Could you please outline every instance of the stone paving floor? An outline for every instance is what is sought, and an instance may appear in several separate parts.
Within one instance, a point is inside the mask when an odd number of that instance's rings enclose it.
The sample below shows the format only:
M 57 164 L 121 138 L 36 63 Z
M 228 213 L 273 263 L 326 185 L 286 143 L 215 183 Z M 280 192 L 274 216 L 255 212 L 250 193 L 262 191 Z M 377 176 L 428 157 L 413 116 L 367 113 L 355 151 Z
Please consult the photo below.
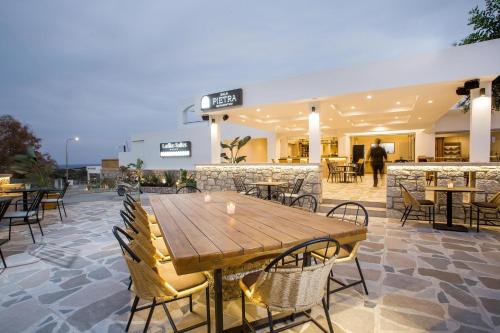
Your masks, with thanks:
M 425 222 L 410 222 L 402 229 L 398 221 L 381 217 L 370 217 L 368 238 L 361 247 L 359 256 L 370 294 L 365 296 L 358 287 L 332 295 L 330 312 L 336 332 L 420 332 L 424 331 L 443 332 L 487 332 L 500 331 L 500 231 L 486 230 L 479 233 L 452 233 L 432 230 Z M 118 246 L 110 231 L 113 224 L 122 225 L 118 215 L 121 204 L 115 201 L 97 201 L 68 205 L 68 218 L 61 224 L 53 211 L 49 213 L 43 223 L 45 235 L 42 239 L 36 228 L 37 244 L 32 245 L 26 226 L 15 227 L 13 240 L 2 247 L 10 268 L 0 270 L 0 332 L 123 332 L 133 296 L 127 289 L 128 275 Z M 187 300 L 170 304 L 169 308 L 180 328 L 204 318 L 204 296 L 195 297 L 195 312 L 190 314 Z M 225 324 L 229 326 L 240 322 L 240 301 L 225 302 Z M 172 332 L 163 311 L 158 307 L 149 332 Z M 357 279 L 355 266 L 350 264 L 335 265 L 335 274 L 346 280 Z M 141 332 L 147 313 L 137 313 L 130 332 Z M 259 308 L 248 306 L 249 318 L 264 317 L 266 312 Z M 298 332 L 320 332 L 313 324 L 292 329 Z M 322 323 L 326 324 L 321 307 L 315 307 L 311 313 Z M 0 238 L 6 237 L 6 227 L 1 227 Z M 205 332 L 206 328 L 199 328 L 194 332 Z
M 355 201 L 363 201 L 386 202 L 386 195 L 385 178 L 379 179 L 378 187 L 373 187 L 373 178 L 372 174 L 368 174 L 361 179 L 363 180 L 358 179 L 358 183 L 346 183 L 328 182 L 323 179 L 323 199 L 333 199 L 346 200 L 346 198 Z

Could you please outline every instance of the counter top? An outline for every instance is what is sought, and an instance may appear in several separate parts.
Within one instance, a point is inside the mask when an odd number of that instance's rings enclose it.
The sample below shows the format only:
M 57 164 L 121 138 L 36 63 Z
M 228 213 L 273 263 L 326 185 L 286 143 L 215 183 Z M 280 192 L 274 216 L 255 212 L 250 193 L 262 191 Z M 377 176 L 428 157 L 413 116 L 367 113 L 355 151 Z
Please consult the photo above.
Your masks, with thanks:
M 420 163 L 414 162 L 409 162 L 405 163 L 387 163 L 387 167 L 396 166 L 402 167 L 409 166 L 413 166 L 411 167 L 418 166 L 416 167 L 421 166 L 423 167 L 428 166 L 462 166 L 466 167 L 471 166 L 500 166 L 500 162 L 418 162 Z

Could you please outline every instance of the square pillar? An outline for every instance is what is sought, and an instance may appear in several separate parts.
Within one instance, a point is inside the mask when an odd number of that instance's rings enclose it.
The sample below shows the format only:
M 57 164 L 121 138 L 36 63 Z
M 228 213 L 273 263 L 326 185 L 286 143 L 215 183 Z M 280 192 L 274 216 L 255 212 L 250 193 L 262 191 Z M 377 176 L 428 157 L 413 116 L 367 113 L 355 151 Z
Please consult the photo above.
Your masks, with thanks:
M 339 135 L 338 140 L 338 156 L 341 157 L 346 157 L 349 163 L 350 159 L 351 145 L 351 139 L 349 135 Z
M 321 141 L 320 120 L 319 113 L 319 109 L 313 106 L 309 115 L 309 163 L 321 163 Z
M 213 164 L 217 164 L 221 163 L 221 156 L 220 158 L 221 150 L 221 144 L 220 124 L 218 120 L 214 118 L 210 118 L 210 149 L 211 163 Z
M 418 157 L 421 156 L 431 157 L 435 157 L 435 133 L 428 133 L 422 130 L 423 131 L 415 131 L 415 162 L 418 162 Z
M 470 93 L 470 129 L 469 152 L 470 162 L 490 162 L 491 127 L 491 109 L 492 101 L 491 103 L 492 86 L 491 82 L 481 82 L 480 88 L 471 90 Z M 481 90 L 484 89 L 484 96 L 481 96 Z
M 279 140 L 279 146 L 280 148 L 279 153 L 279 157 L 282 158 L 287 158 L 289 154 L 288 153 L 288 137 L 281 137 Z

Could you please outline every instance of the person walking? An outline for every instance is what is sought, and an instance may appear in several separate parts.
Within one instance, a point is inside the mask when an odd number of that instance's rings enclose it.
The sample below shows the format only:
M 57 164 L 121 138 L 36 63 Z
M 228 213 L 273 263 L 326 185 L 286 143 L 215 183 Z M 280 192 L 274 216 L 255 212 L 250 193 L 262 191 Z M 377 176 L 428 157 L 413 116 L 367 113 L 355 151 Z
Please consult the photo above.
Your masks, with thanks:
M 377 187 L 378 183 L 378 172 L 382 178 L 382 175 L 384 167 L 384 163 L 387 159 L 387 154 L 384 148 L 380 145 L 381 141 L 378 137 L 375 141 L 375 146 L 371 147 L 368 158 L 371 162 L 373 173 L 373 178 L 374 182 L 373 187 Z

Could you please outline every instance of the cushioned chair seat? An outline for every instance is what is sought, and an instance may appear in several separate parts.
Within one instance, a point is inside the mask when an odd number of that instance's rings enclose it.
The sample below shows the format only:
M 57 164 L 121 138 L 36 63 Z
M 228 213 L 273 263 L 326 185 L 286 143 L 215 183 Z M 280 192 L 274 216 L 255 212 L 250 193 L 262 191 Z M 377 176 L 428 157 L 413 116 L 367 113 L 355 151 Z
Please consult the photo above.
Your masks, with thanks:
M 165 243 L 163 238 L 159 237 L 160 238 L 156 238 L 153 242 L 154 247 L 165 257 L 170 256 L 168 249 Z
M 152 224 L 150 223 L 149 225 L 150 229 L 154 236 L 158 237 L 162 237 L 162 234 L 160 229 L 158 225 L 159 224 Z
M 22 218 L 26 216 L 31 217 L 35 215 L 36 215 L 36 211 L 28 211 L 30 212 L 22 211 L 15 211 L 11 212 L 6 212 L 3 218 Z
M 158 271 L 158 274 L 174 288 L 178 291 L 182 291 L 196 287 L 206 282 L 207 280 L 206 276 L 201 273 L 195 273 L 178 276 L 176 272 L 172 263 L 165 263 L 167 264 L 162 264 L 157 267 Z
M 471 204 L 480 208 L 495 209 L 497 208 L 497 204 L 496 203 L 484 202 L 477 202 L 473 201 Z
M 261 272 L 262 271 L 258 271 L 247 274 L 243 277 L 241 281 L 245 285 L 247 289 L 251 289 L 251 288 L 256 282 Z
M 432 200 L 420 199 L 418 200 L 417 200 L 420 205 L 426 206 L 428 205 L 433 206 L 434 204 L 434 202 Z
M 43 198 L 42 203 L 56 203 L 62 200 L 61 198 L 49 198 L 48 199 L 44 199 Z
M 336 260 L 344 258 L 349 257 L 350 254 L 352 250 L 351 246 L 347 245 L 342 245 L 339 250 L 339 253 Z M 329 258 L 333 256 L 336 248 L 330 247 L 327 251 L 326 257 Z M 320 257 L 325 257 L 325 251 L 323 250 L 317 250 L 312 253 Z

